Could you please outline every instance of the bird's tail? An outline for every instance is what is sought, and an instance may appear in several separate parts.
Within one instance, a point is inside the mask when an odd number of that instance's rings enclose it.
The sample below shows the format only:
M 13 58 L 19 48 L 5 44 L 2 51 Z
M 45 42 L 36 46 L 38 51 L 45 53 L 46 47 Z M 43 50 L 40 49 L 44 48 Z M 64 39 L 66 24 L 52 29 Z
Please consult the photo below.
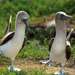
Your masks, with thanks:
M 4 34 L 4 36 L 8 33 L 10 32 L 12 20 L 11 22 L 12 19 L 12 16 L 11 14 L 8 25 Z
M 69 41 L 72 33 L 73 32 L 73 28 L 72 28 L 69 33 L 66 39 L 66 41 Z

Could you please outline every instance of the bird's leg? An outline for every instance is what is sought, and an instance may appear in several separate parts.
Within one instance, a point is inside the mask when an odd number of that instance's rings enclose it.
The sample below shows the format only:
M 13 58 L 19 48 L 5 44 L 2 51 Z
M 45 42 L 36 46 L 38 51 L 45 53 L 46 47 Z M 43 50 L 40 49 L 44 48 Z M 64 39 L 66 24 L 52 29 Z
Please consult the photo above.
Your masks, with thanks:
M 14 71 L 13 64 L 14 60 L 12 60 L 11 63 L 10 70 L 13 71 Z
M 59 72 L 55 72 L 54 75 L 67 75 L 64 73 L 62 73 L 63 66 L 62 66 Z
M 62 73 L 63 66 L 62 66 L 59 72 L 61 75 Z
M 20 71 L 22 70 L 18 68 L 14 68 L 13 65 L 14 60 L 12 60 L 11 63 L 11 65 L 8 69 L 12 71 Z
M 3 56 L 2 52 L 0 51 L 1 56 Z

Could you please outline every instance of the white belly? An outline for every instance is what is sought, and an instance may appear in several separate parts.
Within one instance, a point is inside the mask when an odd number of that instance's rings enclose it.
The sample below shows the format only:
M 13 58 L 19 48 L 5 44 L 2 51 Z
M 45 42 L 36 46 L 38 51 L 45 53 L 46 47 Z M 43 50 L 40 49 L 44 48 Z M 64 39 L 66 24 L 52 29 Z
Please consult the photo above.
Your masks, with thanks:
M 57 44 L 55 45 L 54 43 L 51 49 L 51 53 L 54 55 L 59 57 L 60 56 L 64 55 L 65 53 L 66 45 L 63 46 L 63 44 Z
M 22 46 L 23 42 L 23 40 L 19 41 L 19 39 L 17 42 L 17 40 L 14 42 L 10 41 L 3 45 L 2 45 L 0 49 L 4 57 L 5 56 L 11 58 L 13 61 L 20 50 Z
M 56 62 L 60 62 L 62 65 L 63 67 L 65 65 L 66 61 L 65 54 L 64 54 L 61 56 L 54 56 L 54 54 L 50 53 L 50 59 L 56 61 Z
M 66 46 L 66 42 L 65 42 L 60 39 L 59 38 L 59 43 L 58 40 L 54 40 L 51 50 L 50 55 L 50 59 L 61 63 L 62 63 L 64 66 L 66 61 L 65 52 Z

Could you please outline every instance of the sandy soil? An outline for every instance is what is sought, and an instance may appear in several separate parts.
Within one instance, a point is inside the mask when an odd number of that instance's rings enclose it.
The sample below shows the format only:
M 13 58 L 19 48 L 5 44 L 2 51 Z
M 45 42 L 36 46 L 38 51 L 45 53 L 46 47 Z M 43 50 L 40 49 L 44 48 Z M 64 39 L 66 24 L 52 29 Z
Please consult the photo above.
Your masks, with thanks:
M 41 69 L 41 68 L 46 70 L 44 71 L 48 73 L 46 74 L 50 74 L 51 72 L 54 73 L 59 71 L 61 67 L 60 68 L 60 63 L 53 63 L 52 61 L 52 65 L 54 66 L 47 66 L 43 64 L 40 64 L 39 61 L 26 61 L 28 62 L 21 60 L 16 60 L 14 63 L 14 67 L 16 67 L 22 69 L 24 71 L 30 70 L 34 70 L 35 68 L 39 70 Z M 66 73 L 66 75 L 75 75 L 75 64 L 70 63 L 72 62 L 67 62 L 64 68 L 63 69 L 63 73 Z M 12 64 L 10 63 L 0 63 L 0 67 L 4 68 L 7 67 L 8 67 Z

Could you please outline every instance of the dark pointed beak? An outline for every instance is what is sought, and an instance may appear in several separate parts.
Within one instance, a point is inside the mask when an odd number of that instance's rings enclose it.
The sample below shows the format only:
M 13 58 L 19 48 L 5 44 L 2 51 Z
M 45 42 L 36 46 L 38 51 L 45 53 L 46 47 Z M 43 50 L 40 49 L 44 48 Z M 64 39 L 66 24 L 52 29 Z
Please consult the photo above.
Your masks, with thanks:
M 24 19 L 23 21 L 27 27 L 30 33 L 31 33 L 31 31 L 28 23 L 28 19 Z
M 60 17 L 60 20 L 71 19 L 72 19 L 72 16 L 66 15 L 64 15 Z
M 72 19 L 72 16 L 66 15 L 65 14 L 63 18 L 66 19 Z

